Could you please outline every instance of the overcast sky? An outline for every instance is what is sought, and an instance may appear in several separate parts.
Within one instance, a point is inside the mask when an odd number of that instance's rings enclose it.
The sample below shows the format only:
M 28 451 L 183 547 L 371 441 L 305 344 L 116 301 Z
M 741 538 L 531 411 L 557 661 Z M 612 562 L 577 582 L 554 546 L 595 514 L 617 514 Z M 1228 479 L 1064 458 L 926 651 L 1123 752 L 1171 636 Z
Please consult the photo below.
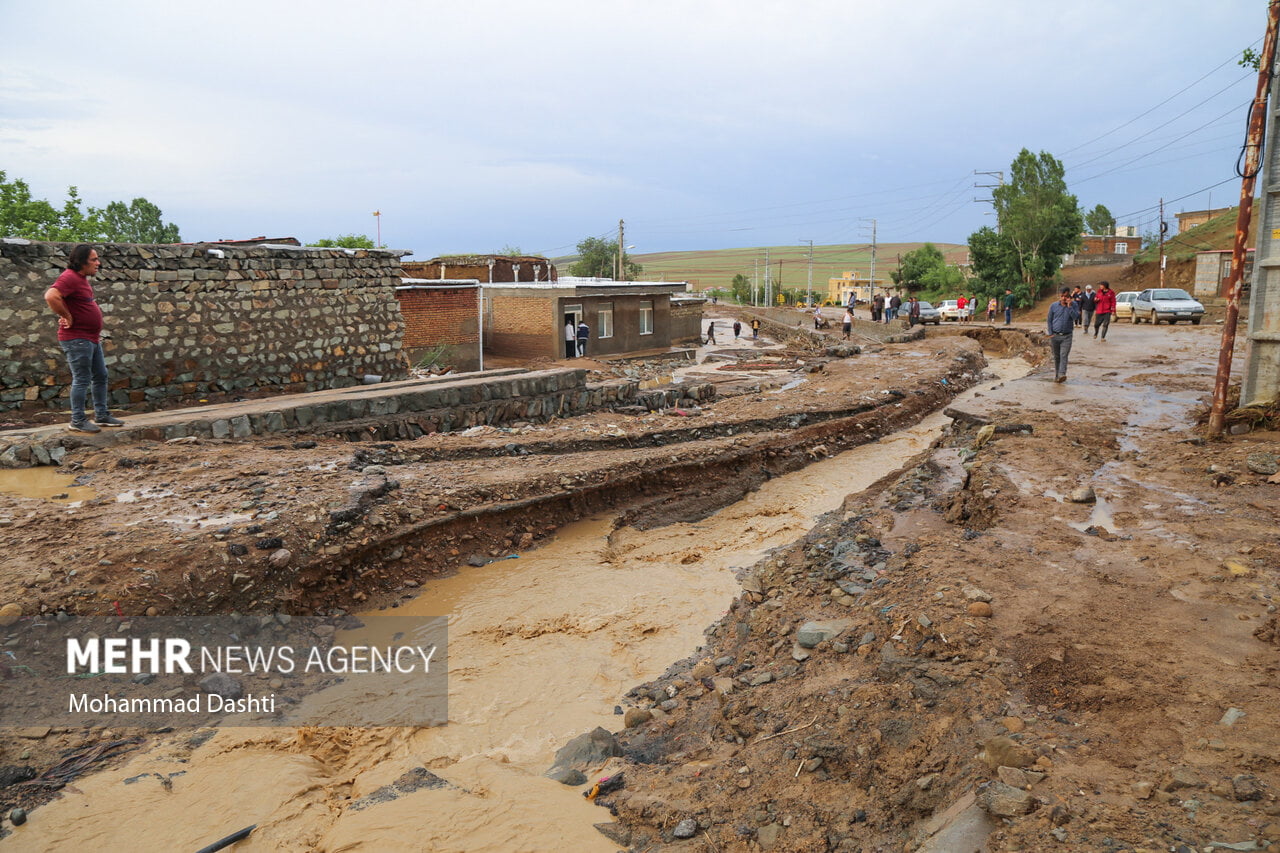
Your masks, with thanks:
M 381 210 L 382 242 L 426 256 L 517 246 L 530 253 L 565 254 L 583 237 L 614 235 L 621 217 L 635 251 L 869 241 L 874 218 L 880 241 L 961 241 L 991 219 L 974 171 L 1004 171 L 1022 147 L 1048 151 L 1066 162 L 1069 183 L 1085 208 L 1103 202 L 1125 223 L 1154 231 L 1154 205 L 1164 195 L 1170 212 L 1233 204 L 1240 189 L 1233 173 L 1257 76 L 1235 64 L 1244 47 L 1260 48 L 1266 21 L 1265 0 L 1162 2 L 979 0 L 644 2 L 344 2 L 64 2 L 0 0 L 0 169 L 58 205 L 73 184 L 91 205 L 145 196 L 180 226 L 184 240 L 375 233 L 374 210 Z

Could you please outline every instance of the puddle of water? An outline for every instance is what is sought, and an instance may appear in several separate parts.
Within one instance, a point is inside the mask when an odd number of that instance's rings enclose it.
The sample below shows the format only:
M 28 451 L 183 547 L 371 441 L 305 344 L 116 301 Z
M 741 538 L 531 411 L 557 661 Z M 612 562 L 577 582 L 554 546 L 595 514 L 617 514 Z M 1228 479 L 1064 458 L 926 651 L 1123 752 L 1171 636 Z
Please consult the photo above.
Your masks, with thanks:
M 54 468 L 45 466 L 22 469 L 0 469 L 0 492 L 25 498 L 36 499 L 74 505 L 95 497 L 95 492 L 87 486 L 72 486 L 75 475 L 60 473 Z
M 418 597 L 398 607 L 359 615 L 365 627 L 338 635 L 335 643 L 383 645 L 414 634 L 437 615 L 449 618 L 449 725 L 430 729 L 224 730 L 191 760 L 166 757 L 163 747 L 127 762 L 123 767 L 76 781 L 81 794 L 44 806 L 13 849 L 71 849 L 121 836 L 120 813 L 134 814 L 128 831 L 133 849 L 187 849 L 194 839 L 214 839 L 255 821 L 260 828 L 236 849 L 257 850 L 537 850 L 612 851 L 617 848 L 591 827 L 609 816 L 583 799 L 579 791 L 540 776 L 564 741 L 596 726 L 622 727 L 612 708 L 626 688 L 652 678 L 701 645 L 704 628 L 723 614 L 739 587 L 733 570 L 753 564 L 771 549 L 787 545 L 809 530 L 817 516 L 840 507 L 847 495 L 864 489 L 928 447 L 951 420 L 938 412 L 907 430 L 767 482 L 741 501 L 697 522 L 653 530 L 613 529 L 612 518 L 595 518 L 567 525 L 539 549 L 429 583 Z M 450 783 L 450 787 L 421 790 L 364 810 L 347 808 L 351 801 L 422 765 Z M 153 808 L 120 783 L 126 777 L 183 770 Z M 365 700 L 399 707 L 416 699 L 408 692 Z M 324 691 L 307 699 L 307 704 L 341 701 L 342 692 Z M 181 822 L 160 817 L 179 813 Z
M 116 501 L 120 503 L 129 503 L 172 496 L 175 494 L 172 490 L 152 487 L 146 487 L 134 490 L 127 490 L 116 495 Z
M 1119 532 L 1114 519 L 1111 504 L 1102 495 L 1095 493 L 1095 500 L 1090 516 L 1084 522 L 1068 522 L 1068 526 L 1082 532 L 1086 531 L 1091 527 L 1103 528 L 1112 533 Z

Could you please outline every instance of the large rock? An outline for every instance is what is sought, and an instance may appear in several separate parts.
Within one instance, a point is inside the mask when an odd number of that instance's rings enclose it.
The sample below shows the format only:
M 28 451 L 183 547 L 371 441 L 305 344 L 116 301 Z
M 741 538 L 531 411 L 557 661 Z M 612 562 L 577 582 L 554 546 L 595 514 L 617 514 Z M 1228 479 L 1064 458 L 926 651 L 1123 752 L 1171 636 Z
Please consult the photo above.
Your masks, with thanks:
M 797 630 L 795 638 L 797 644 L 803 648 L 813 648 L 823 641 L 835 638 L 848 628 L 850 624 L 847 620 L 826 620 L 824 621 L 811 621 L 804 624 Z
M 215 694 L 225 699 L 235 700 L 243 697 L 244 691 L 242 683 L 228 673 L 216 672 L 208 674 L 198 682 L 200 689 L 206 693 Z
M 622 751 L 613 734 L 600 726 L 590 732 L 582 734 L 570 741 L 557 751 L 554 758 L 553 767 L 567 767 L 585 771 L 598 767 L 604 763 L 608 758 L 622 755 Z
M 9 627 L 15 624 L 22 618 L 23 612 L 21 606 L 15 603 L 9 603 L 0 608 L 0 627 Z
M 977 793 L 977 803 L 987 813 L 995 817 L 1016 817 L 1030 813 L 1035 807 L 1036 801 L 1029 792 L 1014 788 L 1002 782 L 991 782 Z

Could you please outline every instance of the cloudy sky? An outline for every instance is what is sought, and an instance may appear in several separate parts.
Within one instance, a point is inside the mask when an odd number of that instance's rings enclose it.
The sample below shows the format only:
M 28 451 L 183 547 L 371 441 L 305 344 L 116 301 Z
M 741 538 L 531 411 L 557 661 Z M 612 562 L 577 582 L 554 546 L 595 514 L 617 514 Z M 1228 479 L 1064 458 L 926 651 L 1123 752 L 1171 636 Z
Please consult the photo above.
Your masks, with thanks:
M 826 0 L 449 2 L 181 2 L 0 0 L 5 59 L 0 64 L 0 169 L 57 204 L 73 184 L 91 205 L 144 195 L 180 226 L 184 240 L 375 233 L 373 211 L 380 210 L 382 242 L 424 258 L 445 252 L 496 251 L 507 245 L 556 256 L 586 236 L 608 236 L 624 218 L 633 251 L 869 241 L 874 218 L 880 241 L 961 241 L 990 219 L 976 171 L 1004 171 L 1020 149 L 1045 150 L 1065 161 L 1070 185 L 1084 207 L 1102 202 L 1125 223 L 1153 231 L 1159 197 L 1171 212 L 1232 204 L 1240 191 L 1233 173 L 1257 76 L 1235 64 L 1244 47 L 1259 48 L 1266 21 L 1265 0 L 1135 2 L 1008 0 Z

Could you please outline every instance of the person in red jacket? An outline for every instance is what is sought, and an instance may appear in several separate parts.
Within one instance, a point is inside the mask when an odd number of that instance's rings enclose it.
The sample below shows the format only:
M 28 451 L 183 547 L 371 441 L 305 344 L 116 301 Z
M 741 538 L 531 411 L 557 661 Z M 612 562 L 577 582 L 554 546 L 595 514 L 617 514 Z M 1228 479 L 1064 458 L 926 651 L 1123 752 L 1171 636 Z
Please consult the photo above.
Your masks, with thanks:
M 122 427 L 124 422 L 112 416 L 108 406 L 108 376 L 100 337 L 103 326 L 103 315 L 89 280 L 100 268 L 99 254 L 92 245 L 78 245 L 71 251 L 66 269 L 45 293 L 45 301 L 58 318 L 57 338 L 67 360 L 72 378 L 70 393 L 71 418 L 70 429 L 77 432 L 96 433 L 103 427 Z M 87 419 L 85 405 L 90 389 L 96 414 L 93 420 Z
M 1098 339 L 1101 330 L 1101 340 L 1105 342 L 1108 328 L 1115 311 L 1116 303 L 1116 295 L 1107 281 L 1101 281 L 1099 285 L 1099 291 L 1095 300 L 1094 327 L 1094 338 Z

